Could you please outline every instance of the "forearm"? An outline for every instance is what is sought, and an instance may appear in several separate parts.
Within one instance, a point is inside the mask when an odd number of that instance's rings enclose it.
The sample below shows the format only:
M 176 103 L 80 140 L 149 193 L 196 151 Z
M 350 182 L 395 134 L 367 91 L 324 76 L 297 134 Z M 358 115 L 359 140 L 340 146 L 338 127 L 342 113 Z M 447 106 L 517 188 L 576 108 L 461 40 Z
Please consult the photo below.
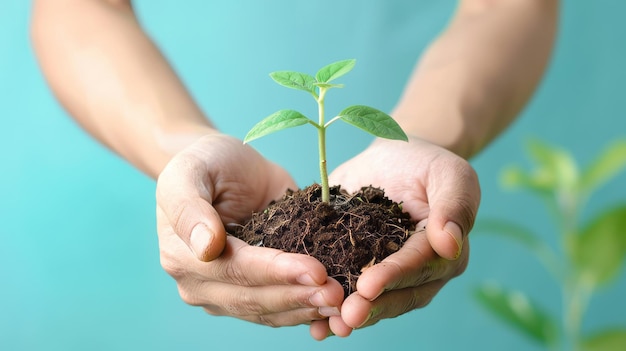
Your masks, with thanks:
M 446 30 L 427 50 L 418 64 L 393 114 L 403 128 L 410 134 L 443 146 L 465 158 L 475 155 L 508 126 L 528 101 L 539 82 L 548 63 L 556 32 L 558 0 L 461 0 L 458 12 Z
M 66 110 L 91 134 L 154 179 L 174 153 L 203 134 L 212 132 L 213 128 L 191 97 L 180 80 L 156 47 L 142 30 L 128 1 L 82 0 L 39 0 L 34 2 L 32 24 L 33 44 L 43 71 L 53 91 Z

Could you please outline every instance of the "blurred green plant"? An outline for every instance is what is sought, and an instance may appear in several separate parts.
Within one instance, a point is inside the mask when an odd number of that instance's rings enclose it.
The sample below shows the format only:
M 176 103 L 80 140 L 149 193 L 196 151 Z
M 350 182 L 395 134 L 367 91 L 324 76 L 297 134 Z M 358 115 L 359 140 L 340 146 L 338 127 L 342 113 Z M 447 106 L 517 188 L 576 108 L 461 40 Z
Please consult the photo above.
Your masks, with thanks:
M 475 290 L 475 296 L 482 306 L 503 321 L 548 349 L 559 350 L 594 351 L 626 350 L 626 327 L 617 327 L 583 335 L 581 327 L 591 297 L 599 288 L 607 286 L 618 277 L 626 255 L 626 203 L 618 204 L 604 210 L 586 223 L 580 223 L 581 214 L 588 199 L 597 189 L 616 176 L 626 167 L 626 139 L 611 143 L 586 169 L 580 169 L 570 153 L 562 149 L 534 139 L 528 145 L 528 153 L 534 165 L 534 169 L 527 171 L 518 166 L 512 166 L 503 170 L 502 179 L 505 187 L 531 192 L 541 198 L 558 226 L 560 247 L 556 250 L 530 229 L 518 223 L 496 219 L 481 219 L 473 230 L 480 234 L 495 234 L 509 239 L 528 249 L 542 264 L 561 287 L 563 312 L 560 320 L 551 315 L 521 291 L 510 290 L 493 283 L 484 283 Z

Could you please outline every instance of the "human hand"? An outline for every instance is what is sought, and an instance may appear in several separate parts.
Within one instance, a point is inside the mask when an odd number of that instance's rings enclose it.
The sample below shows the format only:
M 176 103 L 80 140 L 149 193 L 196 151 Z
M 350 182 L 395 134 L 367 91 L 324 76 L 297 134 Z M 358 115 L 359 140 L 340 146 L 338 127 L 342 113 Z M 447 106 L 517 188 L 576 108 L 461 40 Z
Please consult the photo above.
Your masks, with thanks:
M 214 133 L 201 138 L 173 157 L 157 179 L 157 225 L 162 266 L 176 280 L 181 297 L 186 303 L 203 307 L 209 314 L 231 316 L 257 323 L 273 326 L 297 325 L 336 315 L 343 300 L 343 290 L 337 281 L 327 276 L 324 266 L 312 257 L 266 248 L 251 246 L 236 238 L 226 235 L 224 224 L 238 223 L 250 216 L 252 212 L 263 209 L 271 200 L 281 197 L 288 188 L 296 188 L 295 183 L 283 169 L 268 161 L 251 148 L 235 138 Z
M 475 219 L 480 200 L 480 189 L 476 173 L 467 161 L 438 146 L 412 137 L 409 143 L 378 139 L 363 152 L 340 166 L 330 176 L 331 184 L 339 184 L 348 191 L 354 191 L 363 186 L 371 185 L 383 188 L 389 198 L 403 204 L 403 209 L 409 213 L 413 219 L 418 221 L 418 231 L 410 237 L 400 250 L 364 272 L 357 281 L 357 292 L 347 297 L 341 308 L 341 316 L 331 316 L 328 324 L 314 322 L 311 326 L 312 333 L 322 335 L 330 331 L 339 336 L 348 336 L 353 329 L 371 325 L 382 319 L 394 317 L 428 304 L 440 289 L 451 279 L 461 274 L 466 268 L 469 255 L 469 243 L 466 239 Z

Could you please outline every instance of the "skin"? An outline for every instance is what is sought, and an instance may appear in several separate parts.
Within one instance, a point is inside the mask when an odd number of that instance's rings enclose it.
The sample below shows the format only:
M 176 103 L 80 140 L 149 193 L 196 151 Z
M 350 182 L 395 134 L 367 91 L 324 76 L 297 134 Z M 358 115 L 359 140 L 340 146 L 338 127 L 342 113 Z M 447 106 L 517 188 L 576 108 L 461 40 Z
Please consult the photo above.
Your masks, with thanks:
M 157 182 L 157 225 L 162 267 L 176 280 L 182 300 L 213 315 L 226 315 L 271 326 L 310 324 L 310 334 L 320 341 L 329 335 L 348 336 L 352 331 L 427 305 L 448 281 L 465 271 L 469 255 L 468 237 L 480 203 L 480 188 L 476 174 L 467 161 L 506 128 L 529 100 L 547 65 L 555 35 L 558 10 L 557 0 L 462 0 L 449 26 L 421 56 L 395 109 L 390 113 L 410 136 L 410 143 L 376 140 L 367 149 L 331 172 L 330 181 L 351 190 L 370 184 L 384 188 L 391 199 L 404 202 L 404 208 L 425 228 L 412 236 L 401 250 L 364 272 L 357 282 L 357 291 L 344 300 L 340 284 L 327 276 L 323 265 L 311 257 L 251 246 L 226 235 L 225 226 L 241 222 L 253 211 L 260 210 L 295 184 L 286 171 L 234 138 L 220 133 L 202 112 L 161 53 L 143 31 L 128 0 L 34 0 L 31 35 L 38 60 L 52 90 L 68 112 L 86 131 Z M 383 168 L 371 166 L 383 160 L 390 166 Z

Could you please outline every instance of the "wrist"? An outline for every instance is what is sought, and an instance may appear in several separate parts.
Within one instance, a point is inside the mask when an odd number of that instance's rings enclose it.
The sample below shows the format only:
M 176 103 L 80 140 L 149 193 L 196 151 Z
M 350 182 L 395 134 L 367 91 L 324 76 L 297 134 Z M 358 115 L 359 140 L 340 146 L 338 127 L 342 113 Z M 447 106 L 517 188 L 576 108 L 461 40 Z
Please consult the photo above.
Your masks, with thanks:
M 219 134 L 220 132 L 208 124 L 197 124 L 185 124 L 167 128 L 160 126 L 156 126 L 149 131 L 152 142 L 147 144 L 151 147 L 144 150 L 141 160 L 141 164 L 134 164 L 155 180 L 172 157 L 199 139 L 204 136 L 212 134 Z
M 404 113 L 400 110 L 396 110 L 392 115 L 408 136 L 410 141 L 416 139 L 434 144 L 448 150 L 465 159 L 468 159 L 476 153 L 475 146 L 471 134 L 471 128 L 458 112 L 452 111 L 445 111 L 446 118 L 420 118 L 415 116 L 433 116 L 442 115 L 441 111 L 437 112 L 433 111 Z

